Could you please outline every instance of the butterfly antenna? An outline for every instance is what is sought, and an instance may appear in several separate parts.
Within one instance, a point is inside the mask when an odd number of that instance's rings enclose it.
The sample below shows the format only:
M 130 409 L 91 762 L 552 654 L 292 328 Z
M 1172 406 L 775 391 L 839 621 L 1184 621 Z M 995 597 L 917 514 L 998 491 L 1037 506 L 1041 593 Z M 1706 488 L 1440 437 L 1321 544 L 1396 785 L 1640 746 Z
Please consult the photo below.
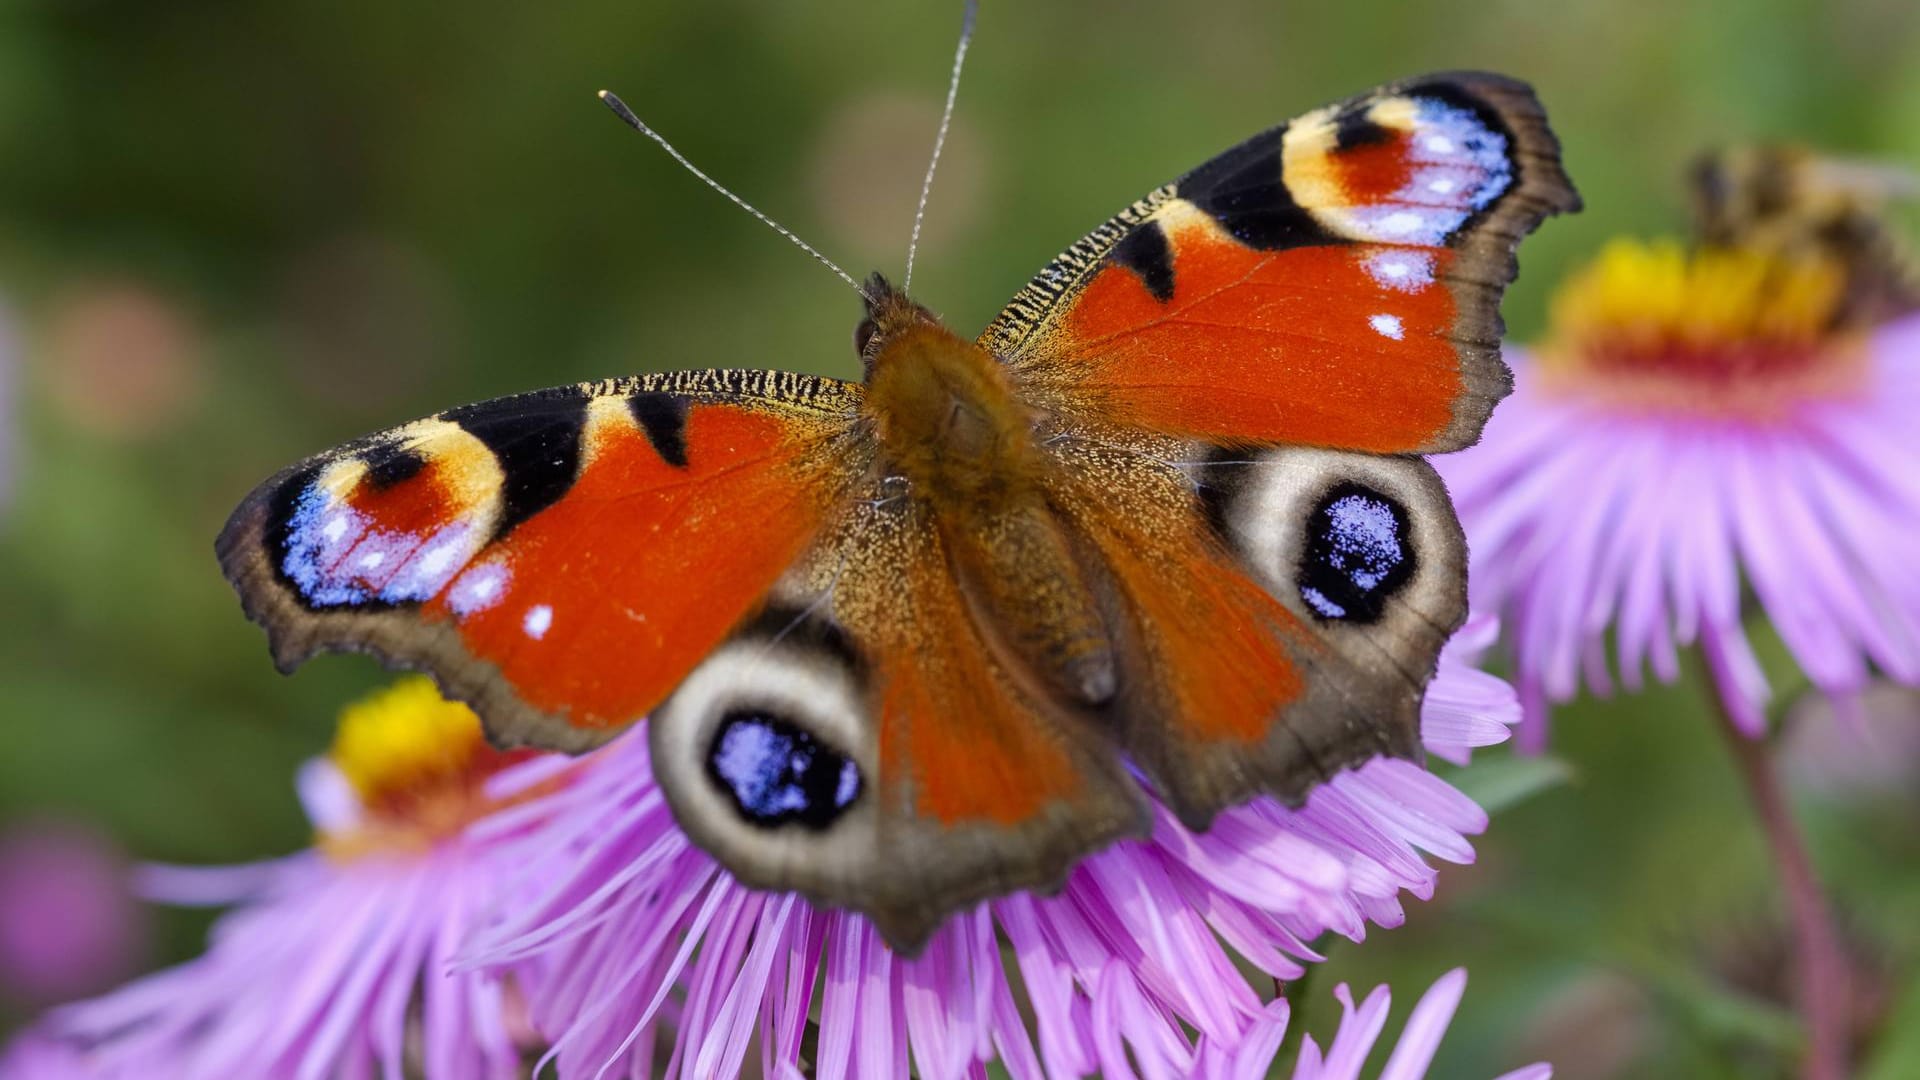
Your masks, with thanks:
M 678 163 L 712 189 L 796 245 L 841 278 L 870 304 L 875 301 L 870 292 L 837 264 L 791 231 L 719 183 L 692 163 L 660 134 L 645 123 L 618 97 L 610 91 L 602 90 L 598 95 L 614 114 L 630 127 L 653 140 Z
M 978 9 L 978 0 L 967 0 L 964 10 L 962 27 L 954 58 L 946 99 L 933 150 L 920 193 L 910 240 L 902 291 L 910 293 L 915 257 L 931 188 L 953 115 L 963 66 L 974 30 Z

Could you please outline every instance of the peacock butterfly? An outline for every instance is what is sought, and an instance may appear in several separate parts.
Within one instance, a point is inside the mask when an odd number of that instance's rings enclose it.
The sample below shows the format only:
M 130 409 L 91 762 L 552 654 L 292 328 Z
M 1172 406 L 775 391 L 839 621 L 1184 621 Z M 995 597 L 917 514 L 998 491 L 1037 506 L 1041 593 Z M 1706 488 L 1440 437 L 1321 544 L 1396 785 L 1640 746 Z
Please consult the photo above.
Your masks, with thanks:
M 1465 542 L 1443 486 L 1421 456 L 1469 446 L 1508 387 L 1497 308 L 1520 239 L 1548 215 L 1579 207 L 1539 104 L 1525 84 L 1494 75 L 1450 72 L 1389 84 L 1261 133 L 1139 200 L 1066 249 L 970 341 L 877 274 L 866 283 L 857 340 L 863 383 L 757 369 L 687 371 L 560 387 L 454 409 L 323 452 L 268 479 L 238 507 L 216 544 L 221 564 L 284 670 L 323 650 L 352 650 L 432 674 L 449 694 L 473 704 L 497 744 L 583 752 L 647 718 L 652 767 L 684 830 L 742 881 L 865 913 L 898 949 L 915 952 L 948 915 L 997 893 L 1056 887 L 1083 856 L 1152 825 L 1141 779 L 1196 831 L 1224 808 L 1262 794 L 1298 804 L 1316 784 L 1377 755 L 1416 755 L 1418 709 L 1441 646 L 1465 615 Z

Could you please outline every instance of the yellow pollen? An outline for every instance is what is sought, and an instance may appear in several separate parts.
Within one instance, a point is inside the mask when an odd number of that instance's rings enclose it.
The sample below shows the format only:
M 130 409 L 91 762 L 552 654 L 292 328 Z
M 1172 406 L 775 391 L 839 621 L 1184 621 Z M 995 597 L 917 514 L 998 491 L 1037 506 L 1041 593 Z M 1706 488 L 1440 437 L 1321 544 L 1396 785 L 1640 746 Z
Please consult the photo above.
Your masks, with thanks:
M 1864 366 L 1858 335 L 1840 324 L 1847 275 L 1838 260 L 1819 254 L 1788 255 L 1739 247 L 1688 249 L 1672 240 L 1646 242 L 1621 239 L 1609 243 L 1594 262 L 1563 284 L 1552 305 L 1550 335 L 1537 353 L 1546 385 L 1633 404 L 1676 408 L 1696 412 L 1772 415 L 1807 397 L 1832 395 L 1857 386 Z
M 399 681 L 346 707 L 341 713 L 330 755 L 333 762 L 369 807 L 386 803 L 395 796 L 464 782 L 473 763 L 486 746 L 480 722 L 469 706 L 444 699 L 429 678 L 414 676 Z
M 347 835 L 323 834 L 320 846 L 337 856 L 348 857 L 372 850 L 425 847 L 498 807 L 484 792 L 484 781 L 499 769 L 528 755 L 523 752 L 500 752 L 487 743 L 478 717 L 466 705 L 444 699 L 429 678 L 410 676 L 347 707 L 340 715 L 329 757 L 358 795 L 364 812 L 361 824 Z

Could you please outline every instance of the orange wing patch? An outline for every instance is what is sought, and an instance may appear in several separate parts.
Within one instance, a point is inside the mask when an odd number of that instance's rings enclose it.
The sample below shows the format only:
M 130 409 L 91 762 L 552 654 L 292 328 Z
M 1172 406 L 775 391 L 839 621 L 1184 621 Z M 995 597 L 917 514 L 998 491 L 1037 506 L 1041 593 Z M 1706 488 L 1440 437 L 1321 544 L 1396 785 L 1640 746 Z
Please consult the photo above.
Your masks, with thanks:
M 1353 738 L 1350 709 L 1328 699 L 1344 690 L 1328 680 L 1343 678 L 1340 659 L 1292 607 L 1272 593 L 1219 543 L 1184 476 L 1151 447 L 1122 448 L 1069 436 L 1052 445 L 1063 465 L 1049 488 L 1050 498 L 1099 556 L 1115 598 L 1127 672 L 1111 718 L 1128 755 L 1150 776 L 1156 789 L 1189 828 L 1204 829 L 1218 811 L 1260 793 L 1296 800 L 1336 770 L 1381 752 L 1376 741 Z M 1359 733 L 1382 718 L 1362 715 Z
M 581 474 L 565 498 L 517 528 L 500 550 L 471 566 L 424 609 L 425 618 L 454 618 L 472 654 L 496 664 L 529 705 L 587 728 L 621 727 L 661 700 L 688 670 L 717 645 L 808 545 L 825 511 L 817 480 L 795 467 L 807 449 L 776 416 L 719 404 L 692 404 L 685 415 L 683 464 L 666 460 L 620 399 L 602 398 L 589 413 Z M 741 521 L 778 522 L 778 527 L 740 528 Z
M 1017 676 L 1018 658 L 1009 658 L 989 637 L 951 566 L 951 552 L 931 511 L 917 500 L 854 500 L 831 526 L 803 572 L 809 590 L 830 598 L 832 616 L 871 668 L 861 675 L 872 691 L 882 804 L 903 816 L 942 828 L 997 824 L 1018 827 L 1043 826 L 1048 807 L 1090 809 L 1107 829 L 1123 804 L 1130 824 L 1132 786 L 1118 767 L 1109 740 L 1054 702 L 1041 686 Z
M 885 495 L 888 485 L 875 483 L 870 498 L 850 497 L 803 564 L 776 588 L 777 619 L 757 622 L 748 643 L 764 658 L 727 684 L 740 701 L 768 711 L 866 770 L 862 796 L 836 805 L 830 827 L 744 834 L 715 827 L 733 819 L 696 810 L 707 771 L 686 766 L 711 743 L 675 695 L 652 729 L 663 778 L 677 813 L 695 808 L 689 830 L 747 880 L 763 887 L 797 887 L 822 905 L 850 906 L 866 913 L 894 946 L 914 953 L 941 921 L 981 900 L 1017 889 L 1056 890 L 1080 858 L 1124 836 L 1145 837 L 1153 821 L 1140 787 L 1123 765 L 1115 733 L 1103 718 L 1057 702 L 977 617 L 977 608 L 954 572 L 941 524 L 922 502 Z M 803 703 L 770 688 L 784 679 L 810 688 Z M 836 701 L 828 686 L 845 686 L 858 707 Z
M 1170 725 L 1200 740 L 1254 743 L 1266 738 L 1274 720 L 1303 690 L 1302 673 L 1293 665 L 1283 641 L 1306 641 L 1308 634 L 1288 611 L 1218 552 L 1208 550 L 1198 534 L 1186 543 L 1137 528 L 1112 528 L 1093 535 L 1121 592 L 1128 599 L 1150 670 L 1171 698 Z
M 1011 684 L 1005 671 L 990 656 L 946 565 L 937 554 L 908 569 L 911 612 L 880 629 L 875 654 L 880 664 L 880 756 L 889 799 L 907 797 L 914 813 L 947 825 L 987 822 L 1018 826 L 1037 820 L 1050 804 L 1078 802 L 1085 794 L 1086 776 L 1043 715 L 1055 711 Z
M 1040 377 L 1074 408 L 1092 407 L 1108 420 L 1166 434 L 1192 437 L 1224 434 L 1234 441 L 1409 452 L 1429 444 L 1452 423 L 1452 404 L 1461 392 L 1461 371 L 1448 331 L 1456 318 L 1453 296 L 1435 281 L 1452 253 L 1383 245 L 1341 245 L 1263 252 L 1238 243 L 1215 219 L 1185 200 L 1174 200 L 1147 226 L 1162 229 L 1175 271 L 1170 295 L 1155 297 L 1140 273 L 1117 263 L 1097 273 L 1064 316 L 1059 356 Z

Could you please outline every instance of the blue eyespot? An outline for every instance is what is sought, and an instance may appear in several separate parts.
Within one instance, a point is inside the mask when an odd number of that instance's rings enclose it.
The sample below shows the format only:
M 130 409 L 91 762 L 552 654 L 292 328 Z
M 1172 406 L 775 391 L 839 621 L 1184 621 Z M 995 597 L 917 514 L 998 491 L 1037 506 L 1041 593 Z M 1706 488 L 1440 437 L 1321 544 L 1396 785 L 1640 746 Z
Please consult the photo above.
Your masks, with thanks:
M 1376 622 L 1384 613 L 1386 601 L 1412 578 L 1415 561 L 1410 541 L 1410 522 L 1402 505 L 1382 494 L 1354 482 L 1338 484 L 1319 501 L 1307 521 L 1305 550 L 1297 579 L 1303 601 L 1321 619 L 1363 623 Z
M 766 712 L 742 710 L 723 716 L 708 756 L 708 774 L 730 798 L 739 814 L 750 823 L 768 828 L 793 823 L 815 830 L 825 829 L 841 816 L 859 796 L 863 781 L 857 764 L 795 724 Z

